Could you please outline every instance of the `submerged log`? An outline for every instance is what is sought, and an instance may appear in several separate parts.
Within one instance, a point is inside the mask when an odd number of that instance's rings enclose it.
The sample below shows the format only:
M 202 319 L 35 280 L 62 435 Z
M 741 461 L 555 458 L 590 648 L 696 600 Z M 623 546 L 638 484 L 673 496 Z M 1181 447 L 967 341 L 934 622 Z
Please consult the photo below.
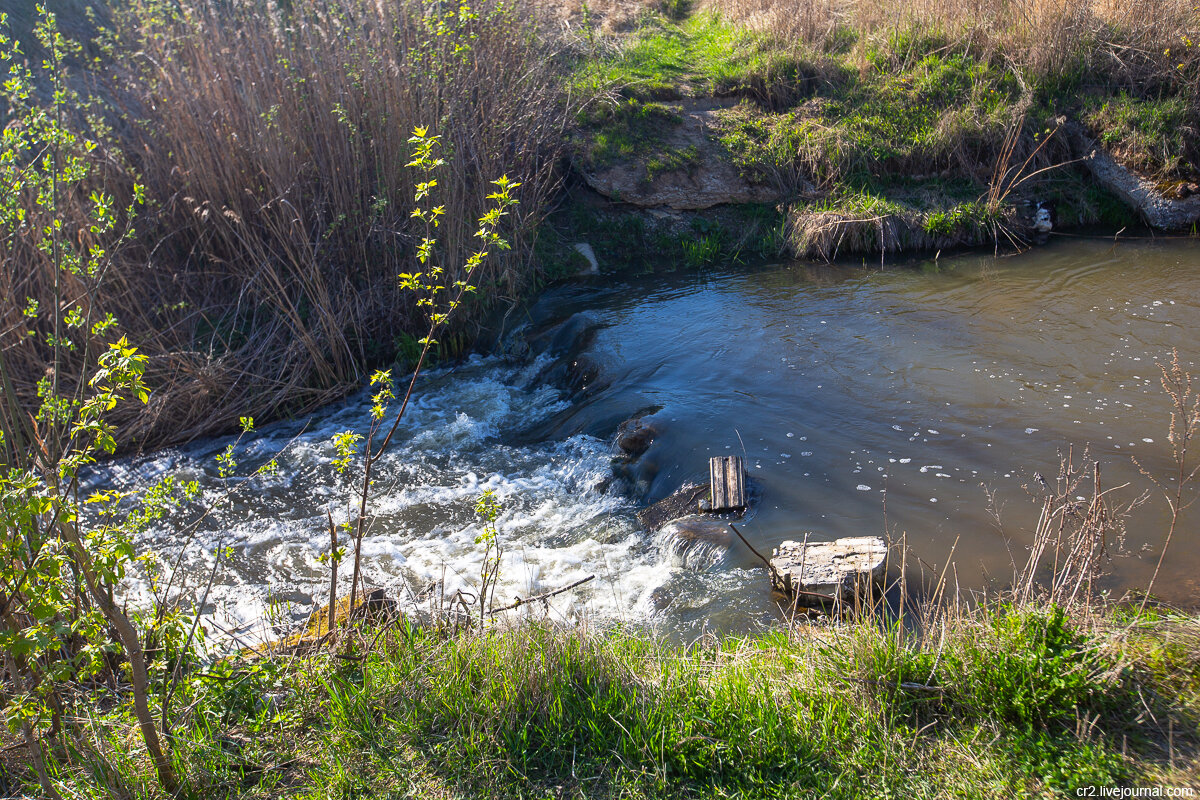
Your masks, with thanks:
M 671 495 L 638 512 L 637 517 L 640 523 L 651 532 L 657 531 L 670 521 L 693 514 L 700 510 L 699 503 L 708 496 L 709 487 L 694 483 L 686 483 Z
M 1192 183 L 1185 181 L 1161 181 L 1140 175 L 1120 163 L 1099 143 L 1090 137 L 1084 127 L 1067 121 L 1064 126 L 1073 147 L 1098 183 L 1136 210 L 1149 226 L 1162 230 L 1185 230 L 1200 221 L 1200 194 L 1196 194 Z
M 881 581 L 884 573 L 888 548 L 882 537 L 866 536 L 844 538 L 829 542 L 806 542 L 785 541 L 774 550 L 770 562 L 772 587 L 786 594 L 796 605 L 818 605 L 824 602 L 837 602 L 853 599 L 856 592 Z
M 710 460 L 710 484 L 704 485 L 694 482 L 687 482 L 673 493 L 637 513 L 638 521 L 651 532 L 656 532 L 670 521 L 693 515 L 726 521 L 741 518 L 747 513 L 751 494 L 742 456 L 716 457 Z

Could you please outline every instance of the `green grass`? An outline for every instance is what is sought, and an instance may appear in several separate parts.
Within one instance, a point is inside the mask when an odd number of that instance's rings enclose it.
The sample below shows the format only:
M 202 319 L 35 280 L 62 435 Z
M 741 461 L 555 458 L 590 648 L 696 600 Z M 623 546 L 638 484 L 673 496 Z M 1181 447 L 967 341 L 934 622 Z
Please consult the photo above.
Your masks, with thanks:
M 1004 206 L 992 207 L 973 195 L 976 188 L 966 181 L 910 180 L 868 181 L 862 186 L 848 185 L 838 188 L 819 199 L 794 203 L 789 210 L 788 238 L 790 250 L 799 256 L 829 260 L 850 253 L 883 253 L 977 246 L 993 241 L 1000 230 L 1011 224 L 1011 211 Z
M 756 57 L 758 38 L 746 30 L 725 23 L 715 14 L 699 13 L 678 22 L 659 14 L 648 15 L 613 57 L 585 61 L 577 66 L 574 80 L 577 87 L 585 91 L 617 90 L 627 95 L 648 99 L 710 94 L 718 82 L 729 80 L 743 69 L 732 64 Z
M 810 209 L 861 212 L 868 206 L 903 215 L 919 235 L 912 242 L 918 248 L 947 240 L 976 243 L 982 225 L 995 237 L 997 220 L 1019 225 L 1018 206 L 1035 199 L 1056 202 L 1062 225 L 1100 224 L 1116 229 L 1136 221 L 1123 202 L 1093 184 L 1061 136 L 1042 147 L 1042 139 L 1059 115 L 1084 122 L 1126 165 L 1158 179 L 1164 194 L 1184 197 L 1197 177 L 1193 103 L 1148 86 L 1141 94 L 1083 79 L 1087 75 L 1018 73 L 1009 61 L 955 34 L 916 24 L 875 33 L 838 28 L 820 48 L 752 32 L 708 10 L 677 18 L 653 12 L 610 54 L 576 63 L 573 81 L 587 91 L 616 93 L 630 108 L 653 107 L 655 100 L 740 96 L 738 105 L 718 111 L 717 137 L 727 158 L 747 179 L 779 188 L 784 201 L 801 198 Z M 644 165 L 646 178 L 688 165 L 663 144 L 660 125 L 653 135 L 638 135 L 625 120 L 613 116 L 580 120 L 586 151 Z M 1013 125 L 1021 125 L 1008 165 L 1037 177 L 1020 183 L 999 209 L 985 206 L 990 181 Z M 690 243 L 688 261 L 699 261 L 704 242 Z
M 1123 91 L 1113 97 L 1089 97 L 1085 103 L 1084 121 L 1099 137 L 1102 142 L 1128 165 L 1150 175 L 1163 178 L 1196 176 L 1196 165 L 1187 157 L 1191 143 L 1187 127 L 1195 123 L 1186 101 L 1180 97 L 1167 97 L 1156 99 L 1141 99 L 1132 97 Z
M 719 138 L 730 159 L 749 179 L 779 184 L 786 194 L 800 191 L 805 184 L 862 183 L 893 175 L 900 179 L 915 172 L 948 171 L 977 181 L 976 197 L 987 187 L 978 184 L 981 154 L 999 148 L 1021 91 L 1013 75 L 1005 69 L 924 38 L 896 36 L 868 50 L 871 67 L 859 70 L 849 49 L 819 55 L 787 47 L 731 25 L 712 13 L 701 13 L 677 23 L 656 16 L 631 35 L 623 50 L 612 58 L 586 62 L 577 72 L 576 81 L 594 88 L 617 89 L 630 96 L 617 110 L 591 115 L 580 120 L 588 163 L 610 164 L 619 159 L 660 161 L 662 125 L 642 124 L 641 119 L 653 120 L 654 98 L 733 94 L 746 99 L 739 105 L 721 112 Z
M 634 161 L 648 153 L 655 153 L 663 147 L 664 133 L 681 122 L 681 117 L 675 109 L 657 102 L 644 102 L 631 98 L 614 105 L 598 105 L 585 114 L 582 123 L 588 133 L 581 152 L 584 163 L 591 169 L 601 168 L 625 161 Z
M 652 154 L 647 159 L 645 165 L 646 174 L 644 180 L 651 183 L 657 175 L 674 171 L 691 169 L 699 163 L 700 157 L 698 148 L 693 144 L 683 148 L 667 146 Z
M 659 224 L 635 214 L 612 213 L 577 204 L 568 204 L 563 210 L 549 219 L 543 233 L 546 243 L 543 251 L 549 272 L 564 277 L 578 272 L 570 242 L 588 242 L 594 249 L 603 272 L 648 272 L 741 263 L 777 257 L 785 251 L 784 214 L 774 206 L 761 204 L 736 205 L 707 212 L 696 212 L 669 224 Z
M 689 646 L 671 645 L 632 630 L 593 631 L 529 624 L 501 632 L 450 635 L 404 627 L 383 633 L 364 658 L 332 658 L 326 654 L 225 665 L 217 675 L 190 681 L 180 702 L 195 709 L 177 729 L 176 758 L 192 782 L 187 796 L 204 798 L 549 797 L 643 798 L 1071 796 L 1080 787 L 1186 783 L 1198 774 L 1189 754 L 1200 741 L 1197 650 L 1178 644 L 1179 630 L 1195 637 L 1200 619 L 1121 619 L 1113 613 L 1074 618 L 1059 608 L 998 606 L 952 617 L 927 637 L 875 620 Z M 95 742 L 57 771 L 74 796 L 106 797 L 102 784 L 145 797 L 155 796 L 145 758 L 124 745 L 131 725 L 123 705 L 94 718 Z M 1163 748 L 1164 727 L 1170 726 L 1175 763 Z

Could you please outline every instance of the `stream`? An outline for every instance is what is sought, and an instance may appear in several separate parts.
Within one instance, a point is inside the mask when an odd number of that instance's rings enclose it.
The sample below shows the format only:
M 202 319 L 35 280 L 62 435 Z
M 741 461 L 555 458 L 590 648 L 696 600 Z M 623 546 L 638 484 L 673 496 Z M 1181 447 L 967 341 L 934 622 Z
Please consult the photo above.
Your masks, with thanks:
M 1147 585 L 1169 524 L 1168 506 L 1142 469 L 1171 489 L 1170 402 L 1160 383 L 1159 362 L 1169 362 L 1174 348 L 1190 371 L 1200 356 L 1200 250 L 1192 240 L 1126 241 L 1063 238 L 1013 258 L 976 253 L 881 267 L 787 263 L 699 272 L 582 279 L 552 288 L 507 319 L 506 355 L 478 357 L 424 374 L 395 442 L 379 465 L 363 559 L 367 582 L 403 600 L 428 604 L 476 586 L 483 560 L 475 501 L 490 489 L 504 507 L 497 525 L 503 551 L 497 605 L 597 576 L 529 612 L 562 620 L 653 624 L 678 637 L 751 631 L 781 618 L 760 562 L 736 539 L 686 550 L 667 535 L 643 532 L 634 512 L 691 480 L 705 481 L 712 455 L 744 455 L 756 501 L 741 530 L 762 553 L 784 540 L 882 534 L 905 543 L 919 572 L 940 569 L 952 556 L 954 588 L 962 592 L 1006 586 L 1024 559 L 1038 511 L 1037 473 L 1053 483 L 1062 455 L 1087 451 L 1102 462 L 1104 483 L 1120 501 L 1151 493 L 1128 517 L 1100 588 L 1116 593 Z M 229 495 L 198 527 L 182 531 L 186 511 L 149 533 L 140 545 L 181 566 L 188 585 L 202 589 L 221 550 L 205 614 L 219 629 L 246 639 L 277 634 L 327 601 L 328 570 L 317 558 L 329 548 L 328 518 L 347 520 L 359 477 L 334 470 L 333 433 L 368 429 L 370 400 L 363 394 L 305 419 L 264 426 L 234 447 L 241 476 L 274 458 L 280 469 L 271 476 L 221 478 L 215 458 L 233 439 L 215 439 L 116 463 L 116 482 L 126 485 L 171 473 Z M 1200 567 L 1199 506 L 1185 513 L 1154 591 L 1169 601 L 1194 606 Z M 630 465 L 614 462 L 616 427 L 639 413 L 657 432 L 647 452 Z

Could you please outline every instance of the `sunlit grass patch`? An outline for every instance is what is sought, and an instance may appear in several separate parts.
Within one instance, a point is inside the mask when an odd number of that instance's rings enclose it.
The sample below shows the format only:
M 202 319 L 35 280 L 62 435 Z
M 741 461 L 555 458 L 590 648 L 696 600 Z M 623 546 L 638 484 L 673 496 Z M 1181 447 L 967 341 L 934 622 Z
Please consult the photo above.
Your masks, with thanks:
M 1194 679 L 1195 660 L 1172 642 L 1200 631 L 1193 617 L 1131 623 L 1117 611 L 1067 610 L 1037 603 L 950 610 L 913 628 L 877 615 L 684 646 L 632 629 L 591 630 L 528 622 L 505 630 L 451 634 L 406 626 L 372 633 L 372 651 L 231 664 L 230 679 L 187 689 L 196 711 L 179 730 L 179 758 L 186 762 L 196 796 L 309 798 L 371 796 L 671 798 L 720 797 L 876 797 L 900 792 L 909 797 L 1057 796 L 1085 786 L 1135 784 L 1149 775 L 1178 783 L 1191 773 L 1198 736 L 1197 696 L 1172 690 Z M 120 751 L 126 711 L 121 707 L 95 719 L 100 738 L 88 766 L 61 776 L 75 788 L 95 779 L 102 764 L 109 782 L 153 794 L 141 756 Z M 1173 750 L 1162 749 L 1168 726 Z
M 1189 136 L 1189 126 L 1196 123 L 1184 97 L 1169 96 L 1158 99 L 1139 99 L 1122 92 L 1112 97 L 1089 97 L 1085 103 L 1084 121 L 1098 136 L 1100 140 L 1129 166 L 1151 175 L 1164 178 L 1196 176 L 1196 163 L 1187 157 L 1194 145 L 1194 128 Z

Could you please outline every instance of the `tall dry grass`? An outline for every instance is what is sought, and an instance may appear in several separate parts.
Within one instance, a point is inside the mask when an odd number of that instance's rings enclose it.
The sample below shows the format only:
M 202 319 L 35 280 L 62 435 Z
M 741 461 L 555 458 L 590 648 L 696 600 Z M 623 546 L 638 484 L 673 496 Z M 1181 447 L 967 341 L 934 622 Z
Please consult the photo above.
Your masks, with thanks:
M 141 0 L 114 8 L 110 59 L 87 77 L 107 113 L 79 123 L 82 131 L 104 144 L 89 157 L 101 165 L 100 187 L 122 199 L 130 194 L 135 177 L 145 183 L 150 203 L 133 244 L 124 248 L 99 283 L 66 287 L 67 297 L 87 296 L 98 318 L 111 310 L 151 360 L 149 411 L 123 420 L 125 444 L 154 445 L 228 428 L 242 416 L 297 412 L 334 398 L 358 384 L 367 366 L 392 357 L 397 338 L 424 322 L 395 284 L 398 272 L 411 270 L 419 234 L 409 221 L 416 171 L 408 167 L 411 130 L 424 125 L 441 135 L 446 166 L 438 177 L 437 201 L 447 209 L 438 242 L 450 281 L 469 252 L 491 180 L 505 173 L 522 183 L 507 236 L 514 248 L 476 280 L 491 298 L 513 297 L 533 278 L 529 255 L 533 230 L 558 179 L 556 168 L 566 115 L 553 60 L 538 37 L 539 15 L 521 4 L 353 0 L 315 0 L 226 2 Z M 26 297 L 48 302 L 52 269 L 31 236 L 1 243 L 5 268 L 0 280 L 0 331 L 18 331 Z M 8 335 L 0 345 L 12 389 L 33 408 L 34 384 L 46 369 L 46 355 L 35 339 Z M 89 185 L 73 191 L 69 202 L 86 204 Z M 88 247 L 88 234 L 81 228 L 77 244 Z
M 785 41 L 796 41 L 826 51 L 847 46 L 857 35 L 875 36 L 906 32 L 945 37 L 948 43 L 986 58 L 999 58 L 1042 78 L 1074 77 L 1128 89 L 1139 94 L 1167 89 L 1184 90 L 1194 97 L 1200 89 L 1200 9 L 1190 0 L 884 0 L 703 0 L 706 7 Z

